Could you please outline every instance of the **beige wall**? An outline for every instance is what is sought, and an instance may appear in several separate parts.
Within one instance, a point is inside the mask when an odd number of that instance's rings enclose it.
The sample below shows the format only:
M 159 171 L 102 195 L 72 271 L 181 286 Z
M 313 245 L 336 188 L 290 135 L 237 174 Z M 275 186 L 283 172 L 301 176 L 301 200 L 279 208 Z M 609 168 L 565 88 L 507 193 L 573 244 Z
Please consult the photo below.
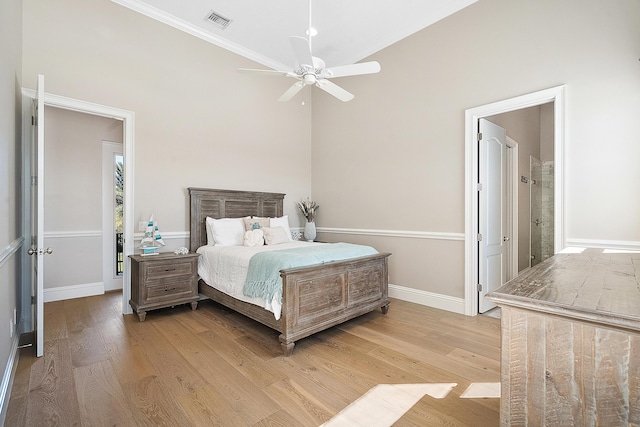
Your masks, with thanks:
M 302 224 L 293 203 L 311 192 L 310 151 L 310 107 L 294 103 L 277 103 L 277 99 L 291 82 L 265 79 L 235 72 L 237 67 L 256 67 L 255 63 L 106 0 L 24 0 L 24 86 L 33 88 L 38 74 L 44 74 L 47 92 L 135 112 L 134 197 L 136 222 L 146 220 L 153 212 L 166 233 L 185 233 L 188 229 L 188 186 L 282 192 L 286 193 L 285 210 L 292 218 L 292 227 Z
M 44 258 L 45 264 L 45 289 L 68 286 L 94 284 L 103 282 L 102 265 L 102 141 L 122 142 L 122 121 L 46 106 L 45 111 L 45 231 L 45 246 L 54 248 L 53 254 Z
M 640 248 L 640 198 L 638 194 L 640 148 L 635 125 L 640 114 L 640 3 L 635 0 L 604 2 L 598 0 L 540 1 L 483 0 L 368 58 L 381 62 L 382 71 L 375 75 L 341 79 L 341 84 L 356 95 L 355 101 L 342 105 L 319 91 L 313 95 L 313 196 L 322 207 L 318 217 L 318 227 L 464 233 L 465 203 L 464 111 L 478 106 L 560 85 L 566 84 L 566 191 L 567 239 L 584 239 L 590 242 L 623 242 Z M 412 247 L 412 251 L 399 249 L 391 259 L 391 282 L 401 286 L 463 298 L 464 241 L 456 241 L 458 256 L 440 258 L 451 247 L 451 241 L 374 236 L 369 240 L 380 250 Z M 417 266 L 428 265 L 419 279 L 412 274 Z M 349 235 L 334 236 L 349 239 Z
M 0 2 L 0 375 L 7 379 L 9 373 L 5 368 L 14 356 L 17 344 L 16 328 L 10 333 L 9 322 L 13 321 L 14 309 L 18 307 L 18 319 L 22 316 L 17 300 L 21 297 L 19 278 L 20 265 L 24 251 L 21 242 L 22 233 L 20 224 L 21 208 L 21 135 L 21 56 L 22 10 L 20 1 L 10 0 Z M 2 423 L 8 402 L 7 397 L 4 402 L 0 402 L 0 424 Z

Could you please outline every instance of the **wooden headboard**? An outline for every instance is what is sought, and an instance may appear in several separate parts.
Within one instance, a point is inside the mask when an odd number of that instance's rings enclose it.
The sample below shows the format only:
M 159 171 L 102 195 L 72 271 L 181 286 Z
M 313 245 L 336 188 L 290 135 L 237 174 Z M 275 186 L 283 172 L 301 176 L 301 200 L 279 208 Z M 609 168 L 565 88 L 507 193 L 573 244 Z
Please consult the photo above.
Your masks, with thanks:
M 274 193 L 228 190 L 195 188 L 188 188 L 190 196 L 190 251 L 194 252 L 199 247 L 207 244 L 206 228 L 205 223 L 207 217 L 216 218 L 237 218 L 246 216 L 279 217 L 283 215 L 283 201 L 285 194 L 281 193 Z

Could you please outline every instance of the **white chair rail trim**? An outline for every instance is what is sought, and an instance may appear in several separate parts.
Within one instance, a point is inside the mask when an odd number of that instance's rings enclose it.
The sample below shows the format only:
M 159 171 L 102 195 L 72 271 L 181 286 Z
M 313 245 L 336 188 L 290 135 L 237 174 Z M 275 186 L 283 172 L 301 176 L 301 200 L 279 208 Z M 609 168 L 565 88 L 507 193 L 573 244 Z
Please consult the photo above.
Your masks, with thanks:
M 337 228 L 322 227 L 318 227 L 317 232 L 339 234 L 362 235 L 388 237 L 415 238 L 422 239 L 443 240 L 464 241 L 465 237 L 464 233 L 440 232 L 417 231 L 395 230 L 362 229 Z
M 102 237 L 103 234 L 101 230 L 81 230 L 77 231 L 48 231 L 44 233 L 44 239 L 59 238 L 87 238 Z
M 0 269 L 4 265 L 9 258 L 21 247 L 25 239 L 22 236 L 12 242 L 6 247 L 0 251 Z
M 183 232 L 161 232 L 161 237 L 162 235 L 163 240 L 180 239 L 189 239 L 190 235 L 190 232 L 186 231 L 181 231 Z M 135 233 L 134 235 L 134 239 L 135 241 L 139 241 L 144 237 L 144 233 Z
M 464 241 L 465 238 L 464 233 L 440 232 L 409 231 L 403 230 L 387 230 L 365 229 L 332 228 L 328 227 L 320 227 L 316 230 L 319 232 L 337 234 L 362 235 L 372 236 L 391 237 L 412 238 L 438 240 Z M 180 239 L 188 239 L 190 234 L 187 230 L 180 232 L 161 232 L 163 240 Z M 140 241 L 145 233 L 136 233 L 133 240 Z M 291 232 L 302 232 L 304 228 L 296 227 L 291 227 Z

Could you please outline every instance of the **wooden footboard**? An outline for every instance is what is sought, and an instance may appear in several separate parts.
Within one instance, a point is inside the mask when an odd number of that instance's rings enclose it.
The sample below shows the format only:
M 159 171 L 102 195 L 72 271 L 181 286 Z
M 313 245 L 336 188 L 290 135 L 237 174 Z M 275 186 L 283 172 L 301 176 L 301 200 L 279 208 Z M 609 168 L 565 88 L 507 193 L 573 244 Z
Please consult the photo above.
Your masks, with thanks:
M 280 340 L 285 356 L 292 354 L 295 341 L 379 308 L 386 314 L 390 302 L 388 296 L 388 266 L 387 260 L 390 254 L 379 254 L 371 256 L 301 268 L 280 270 L 283 283 L 282 326 Z
M 281 270 L 283 286 L 282 314 L 280 320 L 275 320 L 274 314 L 258 306 L 235 299 L 203 283 L 200 284 L 200 292 L 217 302 L 280 332 L 279 339 L 285 356 L 290 356 L 297 340 L 303 338 L 379 308 L 386 314 L 390 301 L 388 297 L 388 254 L 384 253 L 349 260 L 291 269 Z

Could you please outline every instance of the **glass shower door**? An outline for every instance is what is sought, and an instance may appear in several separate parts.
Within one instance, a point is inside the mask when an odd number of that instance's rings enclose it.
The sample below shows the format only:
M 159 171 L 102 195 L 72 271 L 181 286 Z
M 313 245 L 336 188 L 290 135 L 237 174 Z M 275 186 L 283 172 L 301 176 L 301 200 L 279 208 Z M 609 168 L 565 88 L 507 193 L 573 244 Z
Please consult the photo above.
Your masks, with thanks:
M 531 216 L 530 243 L 531 267 L 532 267 L 552 256 L 554 252 L 554 174 L 553 161 L 542 162 L 531 155 L 530 160 L 530 171 L 531 175 L 530 188 L 530 210 Z

